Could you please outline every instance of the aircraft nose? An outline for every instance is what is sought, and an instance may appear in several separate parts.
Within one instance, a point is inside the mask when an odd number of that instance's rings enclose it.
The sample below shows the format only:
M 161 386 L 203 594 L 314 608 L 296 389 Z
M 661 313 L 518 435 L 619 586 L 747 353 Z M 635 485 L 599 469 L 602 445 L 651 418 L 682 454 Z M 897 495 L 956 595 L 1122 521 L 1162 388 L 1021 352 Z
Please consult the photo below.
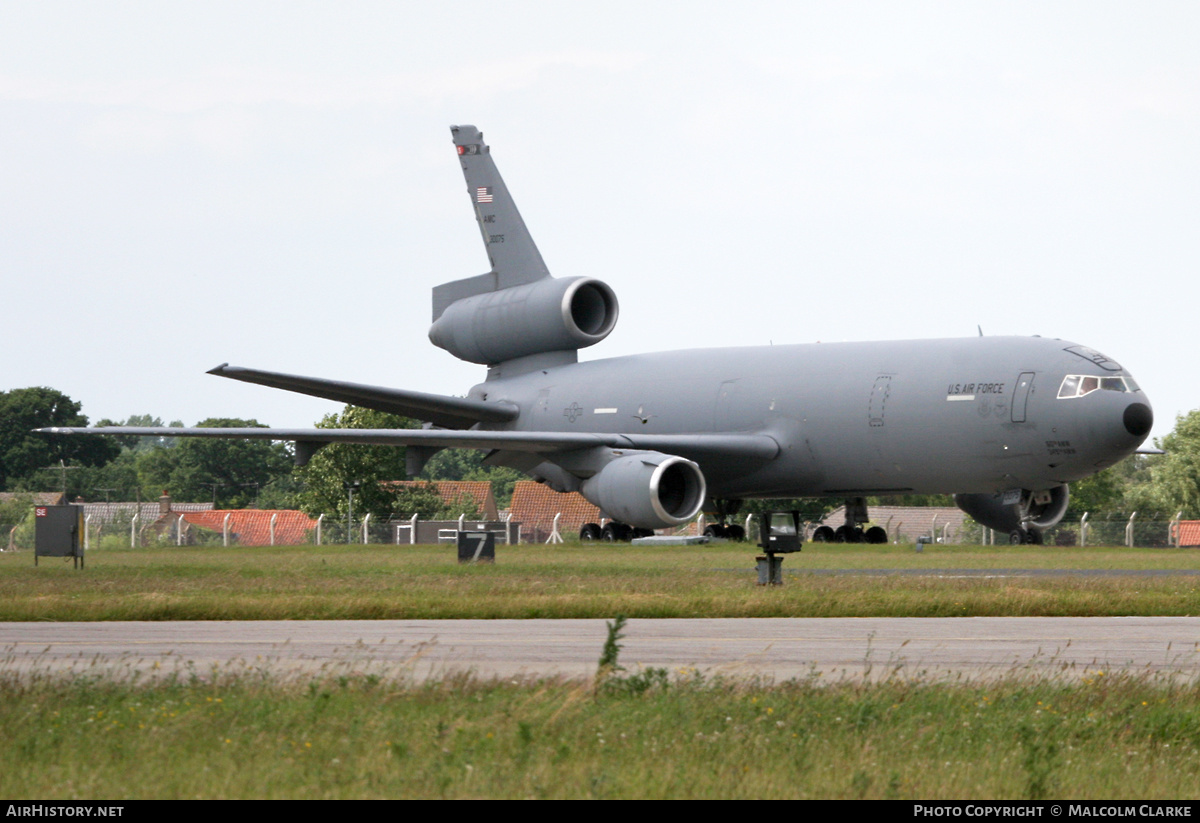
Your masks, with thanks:
M 1123 416 L 1124 428 L 1132 435 L 1140 438 L 1148 434 L 1153 425 L 1153 413 L 1150 407 L 1144 403 L 1136 402 L 1128 405 L 1125 410 Z

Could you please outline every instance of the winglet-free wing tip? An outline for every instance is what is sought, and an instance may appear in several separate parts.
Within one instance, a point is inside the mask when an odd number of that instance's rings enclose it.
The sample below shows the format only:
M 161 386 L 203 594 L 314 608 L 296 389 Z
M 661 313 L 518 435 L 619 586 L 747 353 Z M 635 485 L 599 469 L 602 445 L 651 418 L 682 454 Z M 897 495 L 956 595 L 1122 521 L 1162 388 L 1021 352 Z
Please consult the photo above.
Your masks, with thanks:
M 225 362 L 207 371 L 206 373 L 216 375 L 222 375 L 225 369 L 229 367 L 229 362 Z

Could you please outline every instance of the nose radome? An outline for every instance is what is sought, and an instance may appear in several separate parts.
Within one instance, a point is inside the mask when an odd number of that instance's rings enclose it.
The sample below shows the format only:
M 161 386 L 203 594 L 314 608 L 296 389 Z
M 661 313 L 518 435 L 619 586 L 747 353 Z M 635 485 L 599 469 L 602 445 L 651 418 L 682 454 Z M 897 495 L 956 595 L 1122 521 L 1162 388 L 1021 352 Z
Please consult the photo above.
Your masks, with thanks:
M 1123 416 L 1123 422 L 1126 429 L 1130 434 L 1136 437 L 1144 437 L 1151 429 L 1153 425 L 1153 413 L 1149 406 L 1143 403 L 1136 402 L 1130 404 L 1125 410 Z

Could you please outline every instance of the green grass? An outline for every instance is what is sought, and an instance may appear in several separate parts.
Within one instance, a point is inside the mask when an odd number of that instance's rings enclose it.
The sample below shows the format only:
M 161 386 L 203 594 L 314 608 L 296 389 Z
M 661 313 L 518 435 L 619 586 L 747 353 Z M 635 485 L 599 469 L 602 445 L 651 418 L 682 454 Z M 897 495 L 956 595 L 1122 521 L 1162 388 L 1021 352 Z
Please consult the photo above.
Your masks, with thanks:
M 684 617 L 1200 615 L 1200 576 L 1113 576 L 1112 570 L 1194 569 L 1200 557 L 1195 550 L 1025 547 L 931 546 L 918 554 L 908 546 L 812 546 L 785 561 L 785 585 L 780 588 L 758 588 L 753 566 L 754 548 L 744 545 L 648 548 L 568 545 L 500 547 L 495 565 L 458 565 L 453 548 L 433 546 L 350 546 L 250 548 L 179 548 L 93 551 L 84 570 L 73 570 L 71 562 L 46 557 L 34 568 L 32 552 L 0 555 L 0 621 L 89 620 L 519 618 Z M 997 576 L 954 576 L 936 572 L 957 569 L 1054 569 L 1107 570 L 1107 575 Z M 929 575 L 853 573 L 853 571 L 926 569 Z
M 876 684 L 818 684 L 812 679 L 773 684 L 701 680 L 690 672 L 649 672 L 594 684 L 562 682 L 482 683 L 462 678 L 413 686 L 393 679 L 328 675 L 289 682 L 245 675 L 215 682 L 193 677 L 140 685 L 80 677 L 74 680 L 0 674 L 1 795 L 11 799 L 162 798 L 896 798 L 945 799 L 1069 797 L 1083 799 L 1187 798 L 1200 794 L 1200 688 L 1097 672 L 1076 684 L 1012 680 L 981 686 L 894 680 Z
M 602 681 L 484 682 L 465 677 L 417 683 L 405 667 L 366 674 L 330 665 L 318 675 L 287 677 L 247 665 L 200 673 L 187 663 L 148 682 L 134 672 L 19 670 L 0 661 L 0 795 L 15 799 L 495 797 L 593 798 L 1182 798 L 1200 794 L 1200 684 L 1094 671 L 1069 681 L 1011 676 L 979 685 L 896 673 L 880 682 L 705 680 L 692 671 L 605 669 Z M 756 587 L 752 546 L 646 548 L 568 545 L 500 548 L 496 565 L 461 566 L 447 547 L 184 548 L 94 551 L 83 571 L 49 558 L 34 568 L 32 552 L 0 555 L 0 620 L 316 619 L 325 618 L 840 616 L 1200 614 L 1200 578 L 1089 575 L 967 577 L 860 573 L 880 569 L 1058 569 L 1105 570 L 1192 569 L 1200 558 L 1194 550 L 1060 549 L 1037 547 L 975 547 L 811 546 L 787 559 L 785 587 Z M 617 664 L 616 637 L 606 656 Z

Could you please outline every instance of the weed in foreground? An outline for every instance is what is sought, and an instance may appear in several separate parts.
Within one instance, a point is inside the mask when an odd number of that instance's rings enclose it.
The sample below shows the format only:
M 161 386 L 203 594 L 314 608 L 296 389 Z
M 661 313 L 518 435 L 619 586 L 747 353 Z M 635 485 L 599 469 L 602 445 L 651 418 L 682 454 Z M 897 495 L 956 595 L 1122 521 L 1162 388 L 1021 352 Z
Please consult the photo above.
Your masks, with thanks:
M 981 684 L 889 678 L 874 682 L 724 680 L 656 670 L 614 676 L 604 688 L 575 680 L 481 681 L 463 676 L 420 682 L 338 668 L 306 675 L 261 677 L 250 671 L 197 672 L 159 681 L 118 681 L 101 672 L 66 677 L 0 669 L 0 746 L 10 767 L 0 771 L 0 794 L 14 798 L 338 798 L 365 797 L 874 798 L 1170 798 L 1200 794 L 1200 685 L 1108 674 L 1070 682 L 1011 680 Z

